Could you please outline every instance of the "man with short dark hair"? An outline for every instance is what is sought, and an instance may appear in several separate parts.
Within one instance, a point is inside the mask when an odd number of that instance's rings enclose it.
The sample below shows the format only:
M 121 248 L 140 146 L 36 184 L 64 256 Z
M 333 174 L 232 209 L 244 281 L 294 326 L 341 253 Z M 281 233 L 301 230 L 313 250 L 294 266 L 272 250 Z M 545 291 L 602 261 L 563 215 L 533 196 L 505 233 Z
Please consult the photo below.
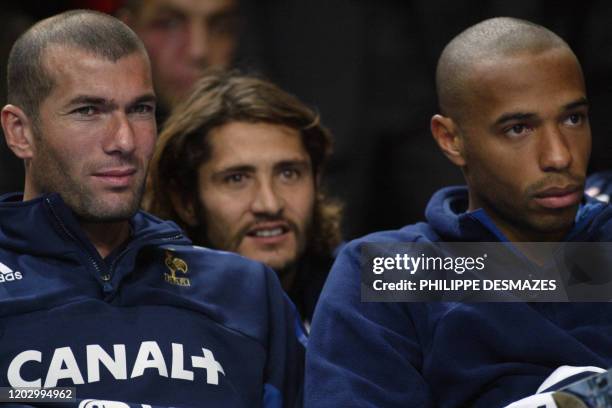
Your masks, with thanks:
M 377 233 L 349 243 L 340 254 L 330 274 L 314 316 L 307 358 L 305 405 L 311 407 L 363 406 L 390 407 L 501 407 L 544 390 L 559 387 L 560 383 L 612 365 L 612 318 L 608 304 L 430 302 L 432 303 L 362 302 L 361 262 L 365 243 L 388 244 L 450 242 L 503 242 L 523 264 L 538 271 L 538 260 L 514 250 L 531 241 L 609 241 L 612 236 L 611 210 L 601 203 L 581 201 L 591 142 L 585 86 L 579 62 L 565 42 L 544 27 L 512 18 L 494 18 L 468 28 L 448 43 L 439 60 L 436 78 L 441 113 L 431 119 L 432 134 L 445 155 L 462 170 L 468 186 L 444 188 L 433 196 L 426 210 L 427 221 L 394 231 Z M 550 395 L 533 397 L 547 398 L 546 403 L 522 406 L 555 406 Z
M 293 96 L 264 80 L 234 72 L 210 71 L 196 85 L 194 91 L 186 101 L 177 107 L 166 123 L 152 161 L 150 189 L 146 204 L 151 211 L 161 217 L 173 220 L 183 227 L 197 244 L 234 252 L 266 264 L 276 271 L 284 287 L 305 319 L 310 321 L 317 299 L 333 260 L 333 254 L 340 241 L 340 206 L 328 199 L 320 188 L 323 168 L 331 152 L 331 133 L 320 123 L 319 116 Z
M 26 178 L 24 193 L 4 196 L 0 201 L 0 349 L 0 385 L 4 387 L 75 387 L 78 406 L 226 406 L 294 406 L 300 403 L 303 356 L 302 334 L 296 315 L 272 270 L 231 254 L 194 247 L 176 226 L 138 210 L 147 169 L 156 142 L 155 99 L 148 57 L 138 37 L 118 19 L 97 12 L 71 11 L 43 20 L 31 28 L 14 44 L 9 61 L 9 104 L 2 109 L 1 119 L 8 145 L 25 162 Z

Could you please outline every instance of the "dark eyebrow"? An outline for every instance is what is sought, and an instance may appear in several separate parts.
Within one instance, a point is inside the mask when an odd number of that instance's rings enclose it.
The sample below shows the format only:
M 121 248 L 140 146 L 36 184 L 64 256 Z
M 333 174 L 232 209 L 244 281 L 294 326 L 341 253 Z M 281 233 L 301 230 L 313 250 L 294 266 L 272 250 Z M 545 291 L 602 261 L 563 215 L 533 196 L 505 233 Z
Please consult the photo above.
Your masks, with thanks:
M 277 163 L 273 166 L 276 168 L 297 167 L 295 166 L 304 167 L 309 167 L 309 161 L 307 160 L 295 159 L 297 160 L 285 160 Z
M 573 102 L 566 104 L 563 108 L 564 111 L 567 111 L 575 109 L 581 107 L 587 107 L 588 109 L 589 105 L 588 100 L 584 97 Z
M 532 120 L 538 116 L 534 113 L 520 112 L 512 112 L 501 115 L 495 122 L 493 126 L 499 126 L 511 121 L 519 121 Z M 584 96 L 582 98 L 564 105 L 562 109 L 564 111 L 569 111 L 581 107 L 588 107 L 589 105 L 587 100 Z
M 511 121 L 519 121 L 530 120 L 535 118 L 538 116 L 534 113 L 518 112 L 512 112 L 501 115 L 495 122 L 494 125 L 496 127 L 504 124 Z
M 114 101 L 110 101 L 105 98 L 87 95 L 77 95 L 68 102 L 68 106 L 83 104 L 84 105 L 108 106 L 113 108 L 117 106 Z M 130 103 L 130 106 L 134 106 L 143 103 L 149 102 L 156 103 L 156 96 L 151 93 L 137 97 L 134 101 Z
M 251 165 L 237 165 L 233 166 L 227 167 L 215 172 L 215 175 L 224 175 L 228 173 L 239 172 L 253 172 L 255 171 L 255 167 Z
M 99 97 L 92 96 L 88 95 L 77 95 L 77 96 L 71 99 L 68 103 L 68 105 L 86 104 L 95 105 L 104 105 L 110 103 L 106 99 Z
M 139 97 L 134 100 L 130 105 L 134 106 L 143 103 L 156 103 L 157 99 L 155 95 L 156 94 L 149 93 L 151 94 L 146 94 Z

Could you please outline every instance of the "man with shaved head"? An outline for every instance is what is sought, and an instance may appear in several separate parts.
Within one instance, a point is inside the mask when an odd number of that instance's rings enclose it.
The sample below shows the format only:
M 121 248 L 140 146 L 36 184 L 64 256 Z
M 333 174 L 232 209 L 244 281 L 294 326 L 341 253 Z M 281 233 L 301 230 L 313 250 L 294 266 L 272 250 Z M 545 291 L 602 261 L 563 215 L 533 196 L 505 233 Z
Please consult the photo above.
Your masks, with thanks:
M 468 186 L 469 210 L 482 208 L 508 239 L 518 241 L 556 241 L 562 239 L 571 227 L 582 193 L 591 143 L 587 114 L 588 107 L 581 68 L 573 52 L 562 39 L 540 26 L 508 18 L 501 18 L 486 21 L 465 31 L 448 44 L 439 60 L 436 79 L 441 114 L 433 117 L 431 123 L 433 136 L 446 156 L 463 171 Z M 526 137 L 536 132 L 542 137 Z
M 587 98 L 581 68 L 573 52 L 563 40 L 545 28 L 529 22 L 511 18 L 493 18 L 466 29 L 447 45 L 439 60 L 436 76 L 440 112 L 431 119 L 431 133 L 444 154 L 463 171 L 467 186 L 445 188 L 434 194 L 426 210 L 426 221 L 394 231 L 376 233 L 349 243 L 337 258 L 316 308 L 307 354 L 306 407 L 366 406 L 371 407 L 501 407 L 515 402 L 519 406 L 555 406 L 550 394 L 533 394 L 559 388 L 562 383 L 612 366 L 612 309 L 607 304 L 527 303 L 520 301 L 504 303 L 418 302 L 383 302 L 361 301 L 368 283 L 360 277 L 368 272 L 366 244 L 432 243 L 502 242 L 496 248 L 512 249 L 510 255 L 529 271 L 540 270 L 540 260 L 528 251 L 519 252 L 531 242 L 586 241 L 610 241 L 612 212 L 603 204 L 585 200 L 582 193 L 591 145 Z M 516 402 L 525 398 L 536 398 L 538 402 Z

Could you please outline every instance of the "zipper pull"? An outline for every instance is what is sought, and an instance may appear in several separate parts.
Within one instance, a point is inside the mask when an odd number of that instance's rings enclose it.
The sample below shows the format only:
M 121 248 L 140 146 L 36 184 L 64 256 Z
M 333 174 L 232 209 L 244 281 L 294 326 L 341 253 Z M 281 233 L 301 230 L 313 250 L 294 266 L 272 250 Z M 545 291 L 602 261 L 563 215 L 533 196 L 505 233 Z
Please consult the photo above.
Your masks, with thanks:
M 105 293 L 109 293 L 112 292 L 113 288 L 112 284 L 110 282 L 111 278 L 110 274 L 105 274 L 101 276 L 101 280 L 103 281 L 103 290 Z

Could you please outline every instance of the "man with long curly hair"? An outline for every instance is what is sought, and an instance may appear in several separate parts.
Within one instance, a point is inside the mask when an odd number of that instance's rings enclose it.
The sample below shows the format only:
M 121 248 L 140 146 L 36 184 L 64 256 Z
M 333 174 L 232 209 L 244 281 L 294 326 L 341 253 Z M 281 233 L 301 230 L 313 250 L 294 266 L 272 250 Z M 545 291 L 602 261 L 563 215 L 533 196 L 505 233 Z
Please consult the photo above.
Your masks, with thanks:
M 174 110 L 161 134 L 153 159 L 145 207 L 161 217 L 176 221 L 197 244 L 238 253 L 266 264 L 276 271 L 284 287 L 305 319 L 310 320 L 320 291 L 331 265 L 333 252 L 340 242 L 340 205 L 327 199 L 320 188 L 323 167 L 331 151 L 331 133 L 319 122 L 319 116 L 296 98 L 269 82 L 236 72 L 209 71 L 196 85 L 193 94 Z

